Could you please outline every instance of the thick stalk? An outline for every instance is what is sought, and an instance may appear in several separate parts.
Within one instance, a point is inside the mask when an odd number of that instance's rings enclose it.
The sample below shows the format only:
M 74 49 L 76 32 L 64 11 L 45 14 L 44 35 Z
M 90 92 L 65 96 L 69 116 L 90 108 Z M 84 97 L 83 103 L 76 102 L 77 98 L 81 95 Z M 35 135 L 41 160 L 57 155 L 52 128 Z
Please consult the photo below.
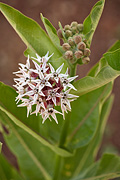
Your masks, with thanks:
M 70 118 L 70 114 L 69 112 L 66 116 L 63 127 L 60 138 L 59 145 L 60 148 L 64 148 L 64 146 L 67 136 L 68 129 L 69 125 Z M 57 154 L 56 159 L 55 171 L 53 180 L 58 180 L 59 175 L 60 173 L 61 167 L 62 157 L 58 155 Z
M 73 64 L 75 65 L 71 65 L 70 68 L 70 75 L 71 77 L 76 75 L 76 69 L 77 65 L 76 67 L 77 64 Z
M 67 114 L 66 115 L 64 123 L 61 134 L 59 143 L 59 147 L 64 148 L 64 146 L 66 141 L 69 125 L 70 120 L 70 116 L 71 114 L 69 113 Z M 61 167 L 62 157 L 58 155 L 56 157 L 56 162 L 54 175 L 53 180 L 58 180 L 61 169 Z M 75 76 L 76 72 L 76 63 L 74 66 L 73 64 L 70 68 L 70 74 L 71 78 L 73 76 Z

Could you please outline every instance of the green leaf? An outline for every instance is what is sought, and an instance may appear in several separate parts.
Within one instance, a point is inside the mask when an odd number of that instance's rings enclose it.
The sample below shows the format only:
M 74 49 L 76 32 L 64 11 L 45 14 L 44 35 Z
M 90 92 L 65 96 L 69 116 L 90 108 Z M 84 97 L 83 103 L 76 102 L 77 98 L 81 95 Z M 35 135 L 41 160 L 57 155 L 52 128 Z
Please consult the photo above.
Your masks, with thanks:
M 84 28 L 83 33 L 84 33 L 86 38 L 88 41 L 89 45 L 91 44 L 92 38 L 97 26 L 99 21 L 104 7 L 105 1 L 106 0 L 101 0 L 97 2 L 92 9 L 89 16 L 86 18 L 83 24 L 84 24 Z
M 80 96 L 96 89 L 112 81 L 117 78 L 120 74 L 120 72 L 115 70 L 109 66 L 104 66 L 106 67 L 103 67 L 100 71 L 95 77 L 87 76 L 73 83 L 75 84 L 72 84 L 76 87 L 77 91 L 73 91 L 72 89 L 71 93 L 75 94 Z
M 76 119 L 72 122 L 71 123 L 71 129 L 69 137 L 70 139 L 73 138 L 72 140 L 73 141 L 75 141 L 73 146 L 75 149 L 76 144 L 82 144 L 82 146 L 86 144 L 87 143 L 84 143 L 87 138 L 90 140 L 95 135 L 96 129 L 98 126 L 99 120 L 100 108 L 101 102 L 104 102 L 107 97 L 108 97 L 112 90 L 112 83 L 109 83 L 109 84 L 105 86 L 87 94 L 80 97 L 80 100 L 73 102 L 74 103 L 73 106 L 74 106 L 72 110 L 73 111 L 71 116 L 72 116 L 71 120 L 74 119 Z M 75 142 L 77 141 L 76 139 L 79 139 L 79 143 Z M 80 113 L 76 113 L 80 111 L 82 112 Z M 87 101 L 87 105 L 86 107 L 86 103 Z M 73 140 L 74 138 L 75 138 L 75 140 Z M 83 140 L 83 145 L 82 143 Z M 77 104 L 75 103 L 77 102 Z M 96 110 L 97 108 L 97 112 Z
M 18 108 L 16 104 L 15 103 L 15 98 L 17 94 L 16 94 L 15 90 L 14 90 L 10 87 L 1 83 L 0 84 L 0 95 L 1 93 L 0 100 L 0 109 L 6 113 L 13 121 L 16 124 L 34 137 L 39 141 L 50 148 L 51 149 L 58 154 L 62 156 L 69 156 L 73 155 L 69 152 L 63 149 L 59 148 L 58 147 L 53 145 L 46 140 L 42 137 L 33 131 L 34 130 L 40 134 L 39 129 L 40 117 L 38 116 L 30 116 L 28 119 L 26 116 L 26 108 Z M 8 97 L 10 98 L 7 98 Z
M 109 178 L 112 179 L 110 178 L 120 177 L 120 157 L 116 156 L 118 155 L 110 154 L 104 154 L 101 160 L 100 159 L 99 167 L 97 171 L 96 176 L 101 176 L 99 175 L 105 174 L 105 178 L 101 178 L 101 179 L 108 180 Z M 112 173 L 113 175 L 112 176 L 110 175 L 109 176 L 109 172 L 111 174 Z
M 85 172 L 86 168 L 87 168 L 95 161 L 97 154 L 98 151 L 100 146 L 104 131 L 108 117 L 110 113 L 113 102 L 113 96 L 112 96 L 106 101 L 105 102 L 102 108 L 102 110 L 100 116 L 99 123 L 95 134 L 93 138 L 89 143 L 89 144 L 81 149 L 79 149 L 76 153 L 77 163 L 78 161 L 78 155 L 81 154 L 81 159 L 80 157 L 79 162 L 80 163 L 76 164 L 75 170 L 73 174 L 74 176 L 78 174 L 80 172 L 84 170 Z
M 114 69 L 120 71 L 120 49 L 116 49 L 118 50 L 112 52 L 108 52 L 104 54 L 105 59 L 107 60 L 109 65 Z
M 99 62 L 98 62 L 92 67 L 88 73 L 88 76 L 96 76 L 101 69 L 106 66 L 108 66 L 107 59 L 106 59 L 103 57 L 102 57 Z M 109 48 L 107 52 L 113 52 L 119 49 L 120 47 L 120 40 L 116 41 L 112 46 L 112 47 Z M 118 59 L 114 60 L 114 61 L 118 61 L 116 60 Z
M 117 40 L 113 46 L 108 50 L 108 52 L 112 52 L 118 50 L 116 49 L 120 49 L 120 40 Z
M 22 129 L 12 122 L 10 118 L 4 113 L 0 111 L 0 119 L 1 119 L 3 124 L 8 126 L 8 133 L 3 132 L 3 134 L 5 141 L 10 149 L 14 154 L 17 158 L 19 166 L 21 173 L 25 178 L 26 179 L 28 179 L 33 180 L 31 179 L 41 180 L 45 179 L 47 180 L 51 180 L 51 176 L 53 173 L 54 168 L 54 164 L 55 154 L 47 147 L 42 144 L 31 135 Z M 52 163 L 48 163 L 48 161 L 50 162 Z
M 73 155 L 69 152 L 65 150 L 51 144 L 49 142 L 39 135 L 25 125 L 14 116 L 9 112 L 1 106 L 0 105 L 0 109 L 8 115 L 9 119 L 10 117 L 12 121 L 18 126 L 24 130 L 31 135 L 40 142 L 44 145 L 48 147 L 52 150 L 57 154 L 61 156 L 66 156 L 64 157 L 71 156 Z
M 88 106 L 88 108 L 89 106 L 88 115 L 91 113 L 89 113 L 93 107 L 93 105 L 95 109 L 95 105 L 94 103 L 96 103 L 96 107 L 97 106 L 99 106 L 99 114 L 97 114 L 101 117 L 98 120 L 97 128 L 95 129 L 95 133 L 91 141 L 86 145 L 77 149 L 75 152 L 73 157 L 67 158 L 64 161 L 63 171 L 62 173 L 63 175 L 61 179 L 70 179 L 70 177 L 78 175 L 80 171 L 82 173 L 87 168 L 94 162 L 98 148 L 100 144 L 101 140 L 104 130 L 108 116 L 110 112 L 113 100 L 113 97 L 110 97 L 105 103 L 101 111 L 101 102 L 105 101 L 103 100 L 104 98 L 105 100 L 107 95 L 108 97 L 112 90 L 112 83 L 110 83 L 107 85 L 103 88 L 103 87 L 98 90 L 93 91 L 93 93 L 95 96 L 92 100 L 94 102 L 92 106 L 91 104 L 88 105 L 88 101 L 86 101 Z M 86 132 L 86 136 L 90 133 L 88 128 L 85 129 L 84 130 L 80 128 L 80 130 L 79 128 L 80 133 L 84 133 L 84 131 Z M 85 125 L 89 127 L 89 125 L 85 119 L 84 125 L 87 124 Z M 85 95 L 89 97 L 88 95 L 91 95 L 92 93 L 89 93 Z M 80 106 L 84 105 L 82 101 Z M 83 110 L 84 109 L 81 109 L 81 114 Z M 82 135 L 78 137 L 81 138 Z M 95 98 L 97 102 L 98 101 L 97 103 L 95 101 Z M 74 117 L 74 121 L 76 120 Z M 89 121 L 93 121 L 91 120 L 89 119 Z M 84 96 L 80 96 L 83 97 L 85 96 L 84 94 Z M 86 131 L 87 129 L 88 131 L 88 132 Z M 76 107 L 77 109 L 77 104 Z M 101 113 L 102 115 L 100 116 Z M 98 93 L 99 91 L 99 95 Z M 88 97 L 87 99 L 89 99 Z M 99 99 L 99 101 L 97 100 Z M 92 104 L 92 102 L 90 103 Z M 101 112 L 102 110 L 102 113 Z M 80 122 L 80 119 L 79 120 Z
M 24 178 L 20 176 L 18 171 L 13 167 L 9 163 L 4 156 L 5 155 L 0 154 L 0 180 L 11 180 L 9 179 L 16 180 L 24 180 Z
M 102 158 L 97 162 L 91 166 L 88 170 L 87 172 L 86 170 L 86 175 L 82 176 L 81 175 L 81 174 L 76 177 L 75 177 L 70 180 L 105 180 L 112 179 L 118 177 L 120 177 L 120 157 L 116 156 L 118 155 L 110 154 L 104 154 Z
M 62 51 L 60 44 L 60 40 L 58 36 L 57 35 L 57 31 L 56 30 L 47 18 L 43 17 L 42 12 L 41 15 L 41 20 L 42 20 L 45 27 L 50 38 L 53 43 L 53 45 L 54 43 L 56 47 Z
M 29 53 L 30 56 L 35 56 L 36 53 L 40 55 L 41 56 L 43 56 L 49 51 L 50 54 L 54 53 L 54 55 L 50 58 L 53 59 L 53 60 L 62 57 L 62 55 L 60 51 L 58 49 L 53 43 L 47 35 L 39 25 L 33 20 L 25 16 L 17 10 L 5 4 L 1 3 L 0 4 L 0 9 L 3 14 L 14 29 L 26 45 L 28 49 L 25 52 L 26 57 Z M 61 61 L 61 65 L 63 63 L 62 59 L 58 60 Z M 55 67 L 58 67 L 56 62 Z M 67 65 L 67 62 L 66 63 Z

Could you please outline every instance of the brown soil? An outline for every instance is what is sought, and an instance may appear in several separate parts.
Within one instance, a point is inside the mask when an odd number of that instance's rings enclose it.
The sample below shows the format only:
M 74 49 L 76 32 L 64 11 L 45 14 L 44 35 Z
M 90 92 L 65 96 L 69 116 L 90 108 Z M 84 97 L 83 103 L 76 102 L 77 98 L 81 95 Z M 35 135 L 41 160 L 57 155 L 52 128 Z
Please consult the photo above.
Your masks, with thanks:
M 69 24 L 73 21 L 83 22 L 84 18 L 89 14 L 91 7 L 98 1 L 96 0 L 64 0 L 33 0 L 35 1 L 25 0 L 26 1 L 18 0 L 14 1 L 14 0 L 8 1 L 10 0 L 3 0 L 1 1 L 19 10 L 26 15 L 34 19 L 43 27 L 40 17 L 39 13 L 43 13 L 43 15 L 49 19 L 56 28 L 58 28 L 58 20 L 63 24 L 61 25 Z M 98 27 L 93 40 L 91 48 L 92 53 L 91 56 L 91 62 L 87 65 L 79 67 L 79 78 L 83 77 L 92 66 L 99 60 L 102 55 L 116 40 L 120 38 L 120 0 L 106 0 L 105 8 Z M 18 63 L 23 62 L 24 64 L 25 59 L 23 55 L 23 51 L 25 50 L 25 46 L 21 40 L 3 16 L 4 15 L 0 14 L 0 32 L 1 36 L 0 45 L 0 80 L 7 84 L 12 86 L 13 82 L 13 77 L 12 72 L 18 71 Z M 108 134 L 105 138 L 105 142 L 113 144 L 117 149 L 120 154 L 120 139 L 119 141 L 120 133 L 120 92 L 120 76 L 115 82 L 113 92 L 115 95 L 115 99 L 113 107 L 111 114 L 109 118 L 109 126 L 110 126 Z M 10 157 L 8 158 L 13 158 L 6 149 L 4 144 L 3 151 Z M 1 142 L 3 140 L 1 136 Z M 14 162 L 13 160 L 10 161 Z

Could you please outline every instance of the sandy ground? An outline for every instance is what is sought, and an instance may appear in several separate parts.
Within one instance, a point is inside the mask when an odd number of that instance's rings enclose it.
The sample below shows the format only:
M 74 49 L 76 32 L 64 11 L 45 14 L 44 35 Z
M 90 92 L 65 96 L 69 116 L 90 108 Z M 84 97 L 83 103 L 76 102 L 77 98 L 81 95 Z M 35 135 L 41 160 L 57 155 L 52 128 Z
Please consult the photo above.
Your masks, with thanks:
M 98 0 L 59 0 L 33 0 L 35 1 L 28 0 L 22 1 L 24 0 L 15 0 L 17 1 L 11 0 L 12 1 L 6 0 L 1 1 L 19 10 L 27 16 L 31 17 L 35 20 L 43 27 L 43 25 L 40 19 L 40 12 L 51 21 L 54 26 L 58 29 L 58 20 L 63 24 L 61 25 L 69 24 L 73 21 L 77 21 L 82 23 L 85 18 L 89 13 L 92 7 Z M 89 69 L 99 60 L 103 53 L 105 53 L 108 48 L 118 39 L 120 39 L 120 0 L 106 0 L 105 8 L 93 40 L 91 48 L 92 53 L 91 56 L 91 62 L 87 65 L 80 67 L 78 71 L 80 78 L 86 75 Z M 18 63 L 20 62 L 25 63 L 25 57 L 23 56 L 23 52 L 26 48 L 26 47 L 18 36 L 3 16 L 4 15 L 0 14 L 0 35 L 1 33 L 0 40 L 0 81 L 12 86 L 13 82 L 13 77 L 12 72 L 13 72 L 18 70 Z M 110 144 L 114 145 L 118 152 L 120 153 L 120 111 L 120 76 L 115 82 L 113 92 L 115 95 L 115 99 L 112 111 L 109 118 L 109 125 L 108 123 L 109 128 L 107 128 L 104 139 L 104 142 Z M 3 150 L 12 161 L 14 163 L 13 158 L 4 145 Z M 2 141 L 2 136 L 1 139 Z

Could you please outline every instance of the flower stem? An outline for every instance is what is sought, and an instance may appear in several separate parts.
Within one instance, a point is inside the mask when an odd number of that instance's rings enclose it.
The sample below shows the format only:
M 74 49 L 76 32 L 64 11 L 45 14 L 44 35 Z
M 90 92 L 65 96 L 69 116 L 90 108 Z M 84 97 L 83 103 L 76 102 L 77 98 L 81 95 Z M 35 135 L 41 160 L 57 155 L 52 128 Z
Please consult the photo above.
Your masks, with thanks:
M 77 64 L 73 64 L 75 65 L 71 65 L 70 68 L 70 75 L 71 77 L 76 75 L 76 69 L 77 65 L 76 67 Z
M 69 126 L 70 117 L 70 113 L 69 112 L 66 116 L 63 127 L 60 138 L 59 145 L 60 148 L 64 148 L 65 143 L 67 136 L 67 134 Z M 56 157 L 56 162 L 54 175 L 53 180 L 58 180 L 61 169 L 61 167 L 62 157 L 58 155 Z

